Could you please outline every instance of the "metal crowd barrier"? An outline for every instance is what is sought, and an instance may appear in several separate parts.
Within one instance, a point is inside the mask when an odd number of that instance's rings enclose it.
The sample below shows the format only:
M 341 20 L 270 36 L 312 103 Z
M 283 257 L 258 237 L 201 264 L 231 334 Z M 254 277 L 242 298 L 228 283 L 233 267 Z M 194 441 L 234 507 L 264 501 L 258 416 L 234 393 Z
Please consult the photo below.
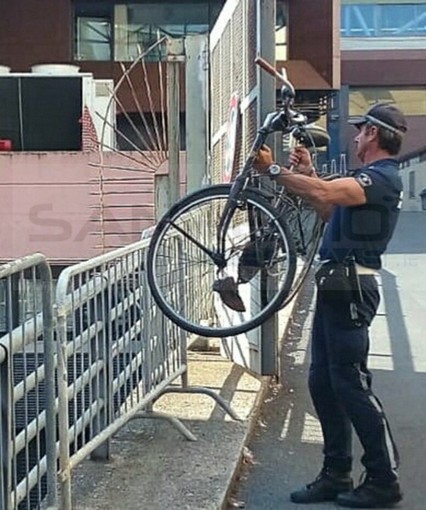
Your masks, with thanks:
M 164 317 L 155 305 L 148 290 L 144 269 L 144 261 L 149 239 L 136 243 L 68 268 L 62 272 L 57 283 L 55 311 L 58 345 L 59 441 L 60 445 L 59 464 L 59 478 L 61 490 L 61 510 L 71 510 L 71 471 L 88 455 L 102 459 L 108 458 L 110 437 L 131 420 L 137 418 L 165 418 L 190 440 L 196 439 L 186 427 L 173 417 L 153 412 L 152 405 L 161 395 L 171 392 L 202 392 L 212 397 L 235 419 L 239 419 L 224 401 L 212 391 L 205 388 L 187 387 L 187 335 Z M 170 283 L 176 287 L 172 292 L 178 299 L 182 299 L 181 279 L 171 278 Z M 184 292 L 188 306 L 198 304 L 188 287 Z M 193 276 L 201 287 L 202 273 Z M 182 386 L 169 385 L 180 377 Z M 198 284 L 192 279 L 193 289 Z
M 43 501 L 50 507 L 55 507 L 57 499 L 56 486 L 57 482 L 56 451 L 54 349 L 51 290 L 52 282 L 51 271 L 43 255 L 35 254 L 0 266 L 0 301 L 2 314 L 0 340 L 0 506 L 1 510 L 28 510 L 39 507 Z

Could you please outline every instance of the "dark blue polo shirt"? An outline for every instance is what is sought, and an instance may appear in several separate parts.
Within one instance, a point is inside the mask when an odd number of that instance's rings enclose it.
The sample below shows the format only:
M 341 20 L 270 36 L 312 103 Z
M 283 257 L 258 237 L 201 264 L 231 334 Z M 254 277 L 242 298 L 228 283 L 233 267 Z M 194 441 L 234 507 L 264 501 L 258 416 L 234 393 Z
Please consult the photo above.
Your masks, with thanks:
M 336 206 L 325 231 L 321 247 L 319 252 L 321 260 L 329 259 L 338 262 L 343 261 L 346 256 L 353 255 L 359 264 L 378 270 L 381 266 L 381 256 L 384 252 L 393 234 L 400 210 L 402 198 L 402 183 L 398 171 L 398 162 L 393 159 L 383 159 L 354 171 L 351 175 L 364 187 L 367 203 L 360 206 L 348 207 Z

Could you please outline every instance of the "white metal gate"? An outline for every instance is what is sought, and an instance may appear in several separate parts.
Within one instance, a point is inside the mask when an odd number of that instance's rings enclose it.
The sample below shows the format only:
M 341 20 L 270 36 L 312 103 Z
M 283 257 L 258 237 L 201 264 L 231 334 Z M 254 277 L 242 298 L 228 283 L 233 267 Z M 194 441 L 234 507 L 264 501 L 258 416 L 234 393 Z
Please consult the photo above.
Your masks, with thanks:
M 213 183 L 221 182 L 223 177 L 222 173 L 225 165 L 228 121 L 231 97 L 235 94 L 239 96 L 241 117 L 241 135 L 237 141 L 236 159 L 243 159 L 254 136 L 258 122 L 257 105 L 259 98 L 259 89 L 257 81 L 257 74 L 254 61 L 258 52 L 256 31 L 257 25 L 257 8 L 255 0 L 228 0 L 210 35 L 211 70 L 211 170 Z M 239 140 L 245 141 L 240 145 Z
M 275 104 L 275 89 L 274 80 L 260 71 L 255 64 L 255 58 L 259 53 L 270 61 L 275 62 L 275 3 L 267 0 L 228 0 L 225 5 L 210 35 L 211 81 L 211 151 L 210 170 L 212 182 L 218 183 L 228 179 L 230 173 L 240 166 L 247 155 L 259 125 L 266 111 L 274 110 Z M 261 327 L 244 335 L 225 339 L 222 344 L 224 353 L 235 361 L 260 373 L 274 373 L 275 359 L 274 339 L 265 339 L 265 329 Z M 269 334 L 274 331 L 274 320 L 267 325 Z

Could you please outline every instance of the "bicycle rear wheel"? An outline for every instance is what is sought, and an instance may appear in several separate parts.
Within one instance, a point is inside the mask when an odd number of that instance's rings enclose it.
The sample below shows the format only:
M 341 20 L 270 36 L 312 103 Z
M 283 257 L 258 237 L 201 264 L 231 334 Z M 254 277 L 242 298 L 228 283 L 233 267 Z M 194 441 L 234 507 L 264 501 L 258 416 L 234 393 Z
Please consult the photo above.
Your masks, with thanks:
M 293 234 L 297 256 L 297 265 L 296 274 L 290 291 L 282 303 L 281 308 L 289 304 L 299 291 L 306 280 L 312 266 L 313 261 L 318 250 L 319 243 L 321 239 L 324 227 L 324 223 L 312 205 L 300 199 L 297 199 L 297 205 L 285 207 L 285 213 L 286 220 Z
M 283 218 L 276 217 L 276 212 L 268 201 L 252 190 L 245 190 L 233 215 L 225 236 L 225 254 L 226 266 L 221 270 L 213 260 L 211 254 L 218 251 L 218 224 L 228 200 L 231 186 L 226 184 L 205 188 L 182 199 L 163 217 L 154 231 L 149 248 L 146 262 L 147 278 L 154 300 L 165 315 L 184 330 L 206 337 L 221 337 L 237 335 L 257 327 L 270 317 L 280 306 L 290 291 L 296 268 L 296 256 L 291 234 Z M 242 303 L 243 310 L 237 311 L 228 305 L 221 292 L 217 292 L 218 284 L 227 281 L 232 283 Z

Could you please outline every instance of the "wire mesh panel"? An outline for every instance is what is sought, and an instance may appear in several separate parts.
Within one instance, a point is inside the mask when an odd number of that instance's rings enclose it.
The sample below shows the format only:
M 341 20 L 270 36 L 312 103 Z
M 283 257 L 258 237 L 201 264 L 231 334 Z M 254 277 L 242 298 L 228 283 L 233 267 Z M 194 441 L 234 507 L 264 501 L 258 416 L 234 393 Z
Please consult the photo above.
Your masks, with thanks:
M 222 182 L 227 148 L 227 131 L 231 97 L 236 93 L 240 99 L 241 119 L 242 127 L 235 151 L 236 157 L 240 161 L 245 158 L 249 147 L 254 138 L 258 122 L 257 115 L 250 114 L 251 106 L 258 96 L 257 77 L 255 62 L 257 51 L 257 9 L 255 1 L 235 0 L 228 0 L 210 36 L 211 56 L 211 115 L 211 176 L 214 183 Z M 241 140 L 245 141 L 241 148 Z
M 0 509 L 5 510 L 37 510 L 44 501 L 49 506 L 56 504 L 56 428 L 55 419 L 54 354 L 51 288 L 52 283 L 50 269 L 42 255 L 36 254 L 0 267 L 0 298 L 2 306 L 2 315 L 0 345 L 0 397 L 1 403 L 0 426 Z
M 247 159 L 258 130 L 266 114 L 271 112 L 275 107 L 275 83 L 271 77 L 261 73 L 255 62 L 258 55 L 273 63 L 275 59 L 275 28 L 276 20 L 274 3 L 266 0 L 227 0 L 210 36 L 211 64 L 211 159 L 210 175 L 213 183 L 232 181 Z M 275 350 L 274 346 L 275 336 L 270 319 L 267 337 L 263 343 L 263 326 L 245 334 L 223 340 L 223 353 L 235 361 L 251 368 L 260 373 L 273 373 L 274 369 Z M 238 101 L 238 113 L 237 134 L 235 134 L 235 108 L 236 96 Z M 264 344 L 271 344 L 268 353 L 264 348 Z

